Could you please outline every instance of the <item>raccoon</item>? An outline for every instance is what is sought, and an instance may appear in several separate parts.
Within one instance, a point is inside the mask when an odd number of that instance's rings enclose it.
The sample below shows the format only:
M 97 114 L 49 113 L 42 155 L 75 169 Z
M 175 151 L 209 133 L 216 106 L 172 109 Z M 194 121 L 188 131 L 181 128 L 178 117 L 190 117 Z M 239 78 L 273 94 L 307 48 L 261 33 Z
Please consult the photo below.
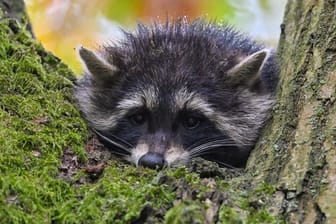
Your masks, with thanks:
M 278 79 L 278 69 L 275 51 L 258 44 L 249 38 L 226 25 L 219 25 L 198 20 L 190 22 L 183 20 L 149 25 L 139 24 L 136 31 L 132 33 L 124 31 L 124 38 L 117 43 L 103 46 L 96 52 L 80 46 L 78 52 L 84 67 L 84 76 L 77 82 L 74 91 L 80 110 L 92 129 L 106 146 L 114 152 L 135 165 L 158 169 L 186 164 L 194 157 L 201 157 L 228 168 L 244 167 L 250 152 L 255 144 L 262 128 L 270 115 Z

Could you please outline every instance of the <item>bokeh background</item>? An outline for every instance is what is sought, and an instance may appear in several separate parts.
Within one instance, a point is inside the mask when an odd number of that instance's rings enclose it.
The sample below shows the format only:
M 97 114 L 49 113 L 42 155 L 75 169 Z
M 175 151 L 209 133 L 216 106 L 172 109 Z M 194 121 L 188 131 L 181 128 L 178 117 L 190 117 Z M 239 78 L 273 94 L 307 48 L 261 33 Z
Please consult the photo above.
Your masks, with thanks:
M 106 43 L 122 37 L 120 27 L 127 30 L 133 30 L 137 22 L 149 23 L 155 20 L 164 21 L 168 18 L 173 18 L 179 16 L 187 16 L 191 19 L 201 17 L 213 21 L 229 23 L 258 40 L 272 47 L 276 47 L 280 31 L 280 26 L 284 12 L 286 0 L 25 0 L 30 18 L 33 25 L 35 35 L 42 43 L 45 47 L 59 57 L 77 73 L 81 72 L 80 65 L 76 53 L 75 48 L 81 44 L 90 48 L 96 48 L 99 44 Z

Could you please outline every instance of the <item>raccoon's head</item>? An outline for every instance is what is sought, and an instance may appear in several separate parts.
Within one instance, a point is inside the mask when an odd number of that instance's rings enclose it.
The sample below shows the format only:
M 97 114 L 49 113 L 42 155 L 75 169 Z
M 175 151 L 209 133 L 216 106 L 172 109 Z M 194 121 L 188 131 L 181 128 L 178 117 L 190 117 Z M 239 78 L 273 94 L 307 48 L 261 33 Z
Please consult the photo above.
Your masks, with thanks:
M 79 54 L 85 68 L 84 76 L 75 88 L 75 93 L 80 109 L 92 128 L 109 148 L 134 164 L 151 168 L 184 164 L 194 157 L 202 157 L 228 167 L 240 167 L 244 166 L 248 156 L 258 137 L 260 130 L 269 116 L 269 111 L 273 102 L 270 86 L 265 80 L 273 71 L 274 63 L 269 59 L 272 52 L 243 37 L 230 29 L 201 23 L 173 23 L 175 24 L 157 25 L 152 27 L 140 26 L 137 34 L 126 33 L 125 38 L 119 45 L 104 47 L 96 53 L 83 47 L 79 48 Z

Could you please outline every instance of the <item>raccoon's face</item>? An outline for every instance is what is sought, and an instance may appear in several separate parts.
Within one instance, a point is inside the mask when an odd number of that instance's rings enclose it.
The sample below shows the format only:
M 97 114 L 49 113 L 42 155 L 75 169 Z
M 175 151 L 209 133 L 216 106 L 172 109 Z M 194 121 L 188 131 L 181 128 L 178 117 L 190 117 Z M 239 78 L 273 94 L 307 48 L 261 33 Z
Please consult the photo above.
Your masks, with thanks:
M 85 68 L 84 77 L 75 88 L 75 95 L 79 103 L 80 109 L 92 128 L 104 143 L 108 147 L 136 165 L 154 168 L 160 168 L 184 164 L 194 157 L 202 157 L 227 167 L 243 167 L 250 151 L 256 140 L 260 130 L 268 116 L 273 100 L 269 93 L 264 90 L 260 72 L 269 53 L 265 48 L 248 55 L 242 53 L 230 58 L 219 60 L 213 56 L 207 61 L 202 61 L 203 54 L 199 55 L 197 51 L 190 53 L 185 53 L 182 49 L 181 43 L 176 44 L 176 50 L 172 44 L 149 41 L 139 46 L 107 47 L 98 54 L 82 47 L 78 50 Z

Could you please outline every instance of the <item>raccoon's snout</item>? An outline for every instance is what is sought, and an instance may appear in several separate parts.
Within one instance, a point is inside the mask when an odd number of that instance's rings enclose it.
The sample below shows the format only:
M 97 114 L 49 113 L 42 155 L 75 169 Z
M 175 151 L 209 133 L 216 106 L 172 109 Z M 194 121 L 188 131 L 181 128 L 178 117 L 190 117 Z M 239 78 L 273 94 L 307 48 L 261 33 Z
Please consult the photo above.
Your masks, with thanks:
M 161 169 L 165 166 L 167 166 L 167 162 L 164 158 L 162 154 L 153 152 L 148 152 L 139 159 L 138 163 L 140 166 L 147 167 L 153 169 Z

